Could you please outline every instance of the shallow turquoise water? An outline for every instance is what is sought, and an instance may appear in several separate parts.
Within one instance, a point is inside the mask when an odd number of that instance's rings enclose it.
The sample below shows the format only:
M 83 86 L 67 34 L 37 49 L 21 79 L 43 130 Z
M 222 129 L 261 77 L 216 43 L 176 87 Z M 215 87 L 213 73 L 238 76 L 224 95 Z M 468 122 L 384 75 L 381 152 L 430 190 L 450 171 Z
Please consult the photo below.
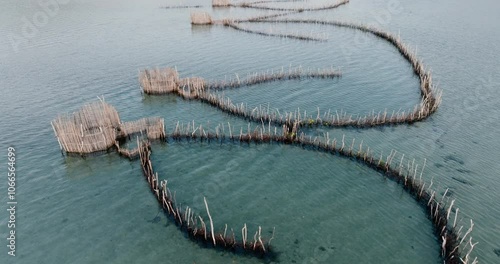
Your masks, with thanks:
M 79 106 L 102 95 L 117 108 L 123 121 L 152 115 L 164 117 L 168 128 L 176 121 L 225 122 L 246 126 L 246 122 L 220 112 L 212 107 L 170 96 L 154 97 L 140 95 L 137 78 L 139 68 L 176 65 L 182 75 L 212 79 L 293 65 L 307 67 L 340 67 L 345 76 L 335 81 L 310 80 L 275 83 L 226 92 L 234 101 L 256 105 L 263 104 L 285 110 L 342 109 L 356 114 L 374 110 L 409 108 L 419 101 L 418 83 L 409 66 L 391 46 L 378 39 L 350 30 L 321 26 L 254 25 L 264 29 L 328 33 L 328 43 L 315 43 L 256 36 L 220 27 L 191 28 L 188 10 L 162 10 L 163 1 L 69 1 L 29 38 L 14 47 L 11 38 L 22 36 L 24 18 L 30 20 L 42 10 L 37 1 L 2 0 L 0 14 L 0 101 L 3 117 L 0 126 L 2 157 L 6 157 L 6 147 L 12 145 L 17 149 L 18 189 L 18 256 L 14 259 L 1 252 L 0 263 L 139 263 L 157 261 L 172 263 L 259 263 L 255 260 L 202 248 L 188 240 L 163 215 L 160 222 L 154 223 L 158 208 L 141 175 L 139 165 L 112 154 L 84 159 L 61 156 L 49 122 L 59 113 L 77 110 Z M 168 178 L 179 199 L 203 213 L 203 196 L 207 197 L 219 228 L 226 223 L 238 229 L 246 222 L 253 228 L 260 224 L 267 232 L 276 226 L 275 246 L 283 263 L 438 263 L 439 249 L 430 224 L 421 208 L 395 184 L 369 169 L 345 159 L 282 145 L 244 146 L 176 143 L 153 147 L 153 160 L 162 178 Z M 499 63 L 498 4 L 493 1 L 399 1 L 403 9 L 384 17 L 377 16 L 388 10 L 388 0 L 352 0 L 350 4 L 336 10 L 301 14 L 294 17 L 337 19 L 374 23 L 401 36 L 406 42 L 418 48 L 418 53 L 433 71 L 435 80 L 444 91 L 443 104 L 437 113 L 424 122 L 413 125 L 364 130 L 348 129 L 311 129 L 310 134 L 362 139 L 372 148 L 389 153 L 392 148 L 416 158 L 420 163 L 427 158 L 426 181 L 432 178 L 437 190 L 451 189 L 462 214 L 475 220 L 474 239 L 479 241 L 474 254 L 484 263 L 497 263 L 500 259 L 494 252 L 500 245 L 499 140 Z M 249 10 L 205 8 L 216 17 L 238 17 L 266 13 Z M 2 237 L 6 236 L 6 210 L 1 209 L 0 222 Z M 2 209 L 6 207 L 6 182 L 0 184 Z M 209 0 L 196 1 L 208 7 Z

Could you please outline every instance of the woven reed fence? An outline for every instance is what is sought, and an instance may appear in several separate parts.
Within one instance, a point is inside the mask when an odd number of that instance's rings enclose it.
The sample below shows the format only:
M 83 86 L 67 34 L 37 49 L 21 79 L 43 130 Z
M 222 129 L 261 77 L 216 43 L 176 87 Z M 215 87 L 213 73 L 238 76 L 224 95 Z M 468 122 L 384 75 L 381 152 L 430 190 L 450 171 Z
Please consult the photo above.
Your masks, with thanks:
M 115 108 L 102 100 L 84 105 L 79 111 L 60 115 L 51 122 L 52 126 L 61 150 L 67 153 L 87 154 L 91 153 L 104 151 L 114 146 L 116 140 L 138 133 L 145 133 L 148 139 L 163 139 L 165 135 L 164 124 L 164 119 L 157 117 L 138 119 L 140 120 L 121 123 L 119 115 Z
M 115 129 L 119 126 L 120 122 L 119 116 L 116 110 L 110 105 L 102 101 L 85 105 L 76 113 L 59 115 L 56 119 L 52 121 L 52 125 L 61 149 L 69 153 L 90 153 L 105 150 L 114 145 L 116 136 Z

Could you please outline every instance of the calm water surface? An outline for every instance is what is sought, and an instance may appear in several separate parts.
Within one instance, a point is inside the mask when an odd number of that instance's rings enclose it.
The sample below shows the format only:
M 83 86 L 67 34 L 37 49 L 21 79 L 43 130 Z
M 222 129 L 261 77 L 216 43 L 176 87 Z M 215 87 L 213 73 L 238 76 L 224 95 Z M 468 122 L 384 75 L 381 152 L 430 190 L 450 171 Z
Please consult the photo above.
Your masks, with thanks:
M 139 164 L 120 158 L 115 153 L 85 159 L 61 156 L 49 122 L 58 114 L 76 110 L 83 104 L 102 96 L 117 108 L 123 121 L 148 116 L 162 116 L 169 129 L 177 121 L 211 123 L 226 122 L 246 126 L 245 121 L 225 114 L 211 107 L 169 96 L 154 97 L 141 95 L 137 80 L 138 70 L 148 67 L 176 66 L 181 75 L 217 79 L 259 71 L 291 66 L 340 68 L 344 75 L 338 80 L 308 80 L 266 84 L 224 93 L 235 102 L 246 102 L 249 106 L 268 105 L 281 111 L 328 109 L 359 113 L 410 108 L 419 101 L 418 81 L 408 64 L 393 47 L 374 37 L 351 30 L 325 26 L 305 25 L 244 24 L 255 29 L 325 35 L 329 41 L 320 43 L 256 36 L 221 27 L 190 27 L 189 9 L 164 10 L 158 6 L 182 3 L 170 1 L 117 1 L 75 0 L 65 1 L 44 20 L 37 20 L 33 32 L 25 25 L 37 19 L 44 10 L 37 1 L 0 0 L 0 101 L 2 117 L 0 124 L 1 157 L 6 160 L 7 146 L 15 146 L 17 155 L 17 257 L 8 258 L 5 238 L 7 231 L 7 179 L 0 181 L 0 228 L 4 243 L 0 263 L 260 263 L 259 260 L 202 248 L 188 240 L 162 213 L 158 222 L 158 206 L 141 176 Z M 372 170 L 346 159 L 283 145 L 212 145 L 188 142 L 153 146 L 153 161 L 162 178 L 167 178 L 179 201 L 204 213 L 203 195 L 208 198 L 216 227 L 223 228 L 225 223 L 237 230 L 246 222 L 252 231 L 260 225 L 267 233 L 277 228 L 273 244 L 280 254 L 277 263 L 439 263 L 440 248 L 424 211 L 398 186 Z M 338 19 L 375 24 L 396 34 L 417 49 L 444 94 L 441 109 L 426 121 L 414 125 L 371 129 L 312 129 L 310 134 L 361 139 L 372 148 L 387 153 L 395 149 L 427 164 L 425 176 L 441 194 L 448 188 L 466 223 L 472 218 L 476 223 L 472 237 L 479 242 L 474 253 L 482 263 L 499 263 L 500 237 L 500 143 L 499 108 L 500 88 L 500 22 L 498 1 L 429 1 L 352 0 L 350 4 L 335 10 L 297 14 L 296 18 Z M 216 18 L 252 16 L 266 11 L 230 9 L 211 9 L 209 0 L 198 0 L 181 4 L 200 4 Z M 0 167 L 4 174 L 8 169 L 4 161 Z M 401 8 L 392 7 L 396 1 Z M 320 4 L 313 0 L 308 5 Z

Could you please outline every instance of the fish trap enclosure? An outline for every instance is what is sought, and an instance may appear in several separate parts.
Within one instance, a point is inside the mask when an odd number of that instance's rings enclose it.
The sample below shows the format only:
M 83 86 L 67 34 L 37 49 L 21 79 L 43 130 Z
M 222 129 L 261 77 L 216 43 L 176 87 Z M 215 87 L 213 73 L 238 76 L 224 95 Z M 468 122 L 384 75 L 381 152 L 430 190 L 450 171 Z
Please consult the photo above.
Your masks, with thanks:
M 78 111 L 74 113 L 61 115 L 51 122 L 61 149 L 68 153 L 90 153 L 105 150 L 114 145 L 116 137 L 116 130 L 120 125 L 120 119 L 118 113 L 115 108 L 103 101 L 85 105 Z
M 131 121 L 122 123 L 118 113 L 114 107 L 103 100 L 98 102 L 94 102 L 84 105 L 79 111 L 60 115 L 51 122 L 53 129 L 61 150 L 67 153 L 88 154 L 98 152 L 105 151 L 114 146 L 117 140 L 139 133 L 143 133 L 151 140 L 165 138 L 164 119 L 159 117 L 143 118 L 135 121 Z
M 212 22 L 214 22 L 209 14 L 205 12 L 195 12 L 191 14 L 191 24 L 196 25 L 209 25 L 214 23 Z
M 285 8 L 266 5 L 275 1 L 260 1 L 235 4 L 227 0 L 212 0 L 212 7 L 250 8 L 283 12 L 242 19 L 226 18 L 214 19 L 206 12 L 191 12 L 191 24 L 220 26 L 246 33 L 270 37 L 287 38 L 302 41 L 329 41 L 315 36 L 267 32 L 241 26 L 242 23 L 253 24 L 260 23 L 318 25 L 350 29 L 372 36 L 391 45 L 408 64 L 419 81 L 418 89 L 420 98 L 413 108 L 401 110 L 374 110 L 368 114 L 349 114 L 341 109 L 322 113 L 319 108 L 313 113 L 299 110 L 284 113 L 264 106 L 250 108 L 243 102 L 237 104 L 217 91 L 277 81 L 298 80 L 304 78 L 335 79 L 343 75 L 335 68 L 302 71 L 302 68 L 251 74 L 243 79 L 237 74 L 229 79 L 208 81 L 200 77 L 181 78 L 176 68 L 145 69 L 139 72 L 139 82 L 143 93 L 149 95 L 173 94 L 183 98 L 197 100 L 227 114 L 257 123 L 258 127 L 236 128 L 227 122 L 227 131 L 221 123 L 212 131 L 194 123 L 185 126 L 178 122 L 170 135 L 165 132 L 164 119 L 157 117 L 143 118 L 135 121 L 121 122 L 117 111 L 103 100 L 86 105 L 78 112 L 60 116 L 51 123 L 62 150 L 82 154 L 106 150 L 114 146 L 120 155 L 133 159 L 138 157 L 144 177 L 162 209 L 171 221 L 191 239 L 206 246 L 270 259 L 274 259 L 274 249 L 270 245 L 275 233 L 266 240 L 261 235 L 261 226 L 249 240 L 246 223 L 241 230 L 241 238 L 236 238 L 233 230 L 229 233 L 226 225 L 223 232 L 215 231 L 206 198 L 204 201 L 210 229 L 201 216 L 193 212 L 191 207 L 178 205 L 175 196 L 169 188 L 166 180 L 161 180 L 152 165 L 150 142 L 137 140 L 137 148 L 132 150 L 121 148 L 119 142 L 140 134 L 149 140 L 158 139 L 168 144 L 169 140 L 241 144 L 285 144 L 343 157 L 368 167 L 397 182 L 425 211 L 434 228 L 434 234 L 441 249 L 441 259 L 443 263 L 478 263 L 471 254 L 477 242 L 473 243 L 471 235 L 474 224 L 471 220 L 469 229 L 465 230 L 458 215 L 459 209 L 454 206 L 455 200 L 446 196 L 448 188 L 440 198 L 438 190 L 432 189 L 433 181 L 425 182 L 422 178 L 426 164 L 426 159 L 420 169 L 418 164 L 393 149 L 389 155 L 372 150 L 361 142 L 346 140 L 344 134 L 341 139 L 330 138 L 328 132 L 322 138 L 314 135 L 313 127 L 333 128 L 337 127 L 369 129 L 373 127 L 408 125 L 424 121 L 437 110 L 441 102 L 441 91 L 433 82 L 431 71 L 426 68 L 414 49 L 402 41 L 399 35 L 368 25 L 352 22 L 309 19 L 278 18 L 306 11 L 315 11 L 333 9 L 347 4 L 350 0 L 342 0 L 330 5 L 317 7 Z
M 148 94 L 160 94 L 172 92 L 178 89 L 179 75 L 176 69 L 172 68 L 166 68 L 162 69 L 156 68 L 157 69 L 147 70 L 141 71 L 139 75 L 140 84 L 144 92 Z
M 197 77 L 191 77 L 180 79 L 177 70 L 173 68 L 166 68 L 158 69 L 159 68 L 151 70 L 145 69 L 139 73 L 139 79 L 142 90 L 145 94 L 156 95 L 172 93 L 180 95 L 185 98 L 198 98 L 208 85 L 203 78 Z
M 148 118 L 144 118 L 134 121 L 125 122 L 120 125 L 120 137 L 129 137 L 138 133 L 146 135 L 148 139 L 160 139 L 164 138 L 165 133 L 164 126 L 164 119 L 157 117 L 152 117 Z
M 154 169 L 150 158 L 152 152 L 149 142 L 137 142 L 138 146 L 137 150 L 139 157 L 143 174 L 149 185 L 151 191 L 154 195 L 168 218 L 173 221 L 180 230 L 186 233 L 189 238 L 205 246 L 235 252 L 233 253 L 255 256 L 263 259 L 272 260 L 276 258 L 276 253 L 272 250 L 271 243 L 274 237 L 274 229 L 271 237 L 265 239 L 262 234 L 262 229 L 259 225 L 253 236 L 253 242 L 246 223 L 241 230 L 241 237 L 237 237 L 233 228 L 228 228 L 227 224 L 225 225 L 224 232 L 216 231 L 206 198 L 204 198 L 205 207 L 208 218 L 207 223 L 202 216 L 194 211 L 191 207 L 187 206 L 178 205 L 175 198 L 175 192 L 168 189 L 168 180 L 160 180 L 158 173 Z
M 231 6 L 231 4 L 230 0 L 212 0 L 212 7 L 227 7 Z

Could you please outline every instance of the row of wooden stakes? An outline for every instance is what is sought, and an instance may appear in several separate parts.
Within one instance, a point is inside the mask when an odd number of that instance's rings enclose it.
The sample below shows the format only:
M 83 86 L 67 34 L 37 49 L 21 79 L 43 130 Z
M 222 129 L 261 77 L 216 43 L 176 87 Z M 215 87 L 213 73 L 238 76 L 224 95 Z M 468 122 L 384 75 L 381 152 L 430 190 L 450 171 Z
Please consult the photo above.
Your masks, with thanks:
M 284 144 L 301 147 L 305 149 L 323 152 L 355 160 L 383 174 L 398 183 L 425 209 L 435 228 L 436 235 L 441 245 L 442 250 L 441 254 L 445 263 L 453 264 L 458 263 L 477 263 L 477 258 L 472 259 L 470 255 L 477 242 L 473 242 L 471 235 L 474 224 L 470 220 L 470 226 L 467 230 L 460 224 L 461 220 L 457 221 L 459 212 L 458 208 L 453 212 L 455 200 L 450 201 L 446 191 L 440 199 L 433 188 L 432 179 L 429 185 L 422 178 L 426 163 L 419 170 L 419 165 L 415 163 L 415 159 L 405 159 L 405 154 L 397 156 L 397 151 L 391 151 L 387 156 L 382 153 L 376 156 L 375 151 L 364 145 L 362 140 L 358 145 L 354 139 L 347 141 L 344 136 L 340 139 L 331 139 L 327 132 L 323 138 L 307 136 L 297 130 L 297 125 L 290 127 L 285 125 L 281 127 L 261 126 L 236 129 L 229 124 L 225 125 L 219 124 L 214 131 L 203 128 L 203 125 L 197 125 L 193 123 L 184 124 L 177 123 L 171 133 L 167 135 L 167 140 L 213 142 L 219 144 L 229 143 Z M 199 231 L 200 227 L 188 227 L 192 220 L 175 219 L 183 215 L 182 210 L 170 204 L 163 207 L 173 216 L 176 222 L 183 228 L 182 220 L 188 231 L 193 233 L 193 238 L 211 241 L 215 238 L 223 248 L 233 249 L 236 247 L 245 251 L 247 243 L 243 240 L 239 244 L 231 235 L 228 239 L 225 234 L 208 234 L 201 224 L 201 235 L 196 235 L 195 229 Z M 169 192 L 166 188 L 166 182 L 158 187 L 158 176 L 154 172 L 149 158 L 150 152 L 149 145 L 141 144 L 141 163 L 144 173 L 154 192 L 162 203 L 168 203 Z M 257 249 L 257 255 L 261 256 L 270 249 L 258 239 L 250 243 L 252 251 Z M 200 218 L 200 224 L 204 222 Z
M 180 95 L 188 99 L 196 99 L 216 107 L 225 112 L 254 121 L 272 122 L 279 125 L 284 124 L 289 124 L 297 122 L 301 127 L 314 126 L 341 127 L 369 127 L 407 123 L 409 124 L 423 120 L 436 111 L 440 104 L 442 94 L 433 83 L 431 72 L 426 70 L 421 60 L 418 59 L 415 52 L 397 36 L 385 31 L 367 25 L 338 21 L 330 21 L 299 19 L 287 19 L 285 20 L 260 20 L 255 22 L 292 23 L 319 24 L 351 28 L 372 34 L 392 44 L 411 65 L 415 74 L 419 77 L 420 83 L 421 101 L 412 108 L 404 111 L 374 111 L 366 115 L 352 114 L 339 115 L 338 111 L 333 112 L 329 111 L 320 116 L 319 111 L 316 117 L 298 111 L 282 114 L 277 111 L 269 111 L 269 108 L 263 112 L 261 107 L 251 109 L 247 109 L 244 104 L 233 104 L 230 99 L 223 96 L 210 93 L 204 90 L 195 90 L 194 94 L 192 88 L 186 97 L 186 92 Z M 231 85 L 238 86 L 240 82 L 232 82 Z M 285 78 L 276 78 L 272 77 L 276 80 L 282 80 Z M 258 79 L 254 84 L 260 83 Z M 145 92 L 148 90 L 143 88 Z
M 150 143 L 146 142 L 138 142 L 138 151 L 143 174 L 149 185 L 152 192 L 157 199 L 166 215 L 183 231 L 192 239 L 204 245 L 224 250 L 228 250 L 240 254 L 244 254 L 256 256 L 260 258 L 272 259 L 276 257 L 275 252 L 272 251 L 271 242 L 274 237 L 274 228 L 273 231 L 273 236 L 267 240 L 262 237 L 262 228 L 259 226 L 252 239 L 248 237 L 248 228 L 245 223 L 241 231 L 241 238 L 237 237 L 233 229 L 228 230 L 228 226 L 226 224 L 223 232 L 219 232 L 215 230 L 213 220 L 209 210 L 207 200 L 204 198 L 205 205 L 210 227 L 209 230 L 206 222 L 201 215 L 197 215 L 189 206 L 182 208 L 178 206 L 173 195 L 167 185 L 168 181 L 159 179 L 158 173 L 154 171 L 150 157 L 151 153 Z

